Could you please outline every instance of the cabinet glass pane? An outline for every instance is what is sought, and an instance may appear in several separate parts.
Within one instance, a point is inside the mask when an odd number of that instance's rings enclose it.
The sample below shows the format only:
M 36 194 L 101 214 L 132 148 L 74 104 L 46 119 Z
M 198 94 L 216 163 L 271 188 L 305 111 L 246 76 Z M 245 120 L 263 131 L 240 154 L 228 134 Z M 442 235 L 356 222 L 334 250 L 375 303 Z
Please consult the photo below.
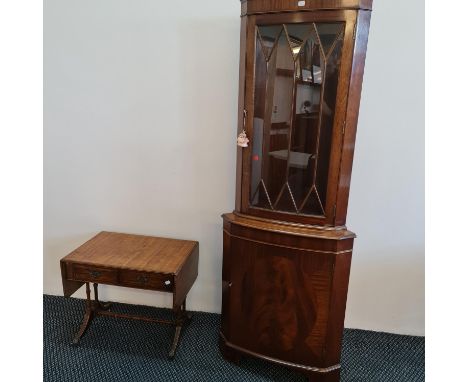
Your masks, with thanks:
M 326 196 L 333 124 L 344 30 L 344 23 L 305 23 L 262 26 L 257 26 L 256 47 L 254 111 L 252 141 L 252 158 L 250 203 L 252 207 L 264 208 L 276 211 L 313 215 L 323 215 L 325 211 Z

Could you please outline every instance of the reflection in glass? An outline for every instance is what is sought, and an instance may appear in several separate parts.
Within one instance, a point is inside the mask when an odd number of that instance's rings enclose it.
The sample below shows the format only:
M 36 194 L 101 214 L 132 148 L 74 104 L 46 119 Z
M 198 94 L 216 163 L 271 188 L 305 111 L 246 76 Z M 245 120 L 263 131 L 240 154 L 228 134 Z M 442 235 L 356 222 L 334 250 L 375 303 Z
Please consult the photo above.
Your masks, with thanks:
M 265 59 L 268 61 L 270 57 L 273 47 L 277 41 L 278 37 L 282 30 L 282 25 L 273 25 L 271 26 L 262 26 L 258 28 L 257 37 L 258 41 L 261 43 L 263 51 L 264 51 Z
M 303 44 L 307 39 L 308 36 L 314 32 L 313 24 L 287 24 L 287 29 L 290 45 L 295 60 L 300 51 Z
M 328 56 L 333 45 L 336 41 L 337 37 L 343 32 L 343 24 L 339 23 L 316 23 L 315 26 L 320 39 L 320 42 L 324 52 L 325 56 Z
M 320 126 L 317 155 L 321 159 L 317 162 L 315 176 L 313 180 L 314 188 L 309 190 L 311 194 L 308 200 L 304 200 L 304 205 L 302 211 L 306 214 L 313 214 L 322 209 L 326 200 L 329 161 L 332 139 L 332 132 L 334 121 L 334 113 L 336 102 L 336 91 L 338 83 L 338 78 L 342 46 L 342 40 L 337 40 L 327 60 L 324 71 L 325 75 L 324 81 L 326 85 L 322 90 L 323 94 L 323 98 L 321 103 Z
M 261 172 L 263 152 L 263 132 L 265 105 L 265 98 L 267 74 L 267 58 L 270 52 L 264 50 L 260 34 L 257 32 L 256 45 L 255 68 L 255 88 L 254 111 L 252 141 L 252 163 L 250 191 L 252 202 L 252 204 L 258 204 L 259 196 L 259 188 L 264 186 L 260 184 L 261 180 Z
M 293 101 L 294 75 L 294 61 L 285 30 L 281 31 L 269 53 L 266 77 L 266 91 L 260 102 L 256 96 L 256 103 L 261 102 L 259 106 L 255 108 L 254 117 L 252 156 L 252 172 L 256 175 L 261 171 L 261 179 L 257 183 L 258 175 L 255 180 L 256 188 L 251 195 L 251 204 L 265 208 L 273 208 L 284 185 L 287 169 L 287 159 L 289 142 L 291 113 L 291 105 Z M 258 145 L 255 141 L 262 137 L 262 144 Z M 259 34 L 263 40 L 262 29 L 259 27 Z M 262 82 L 261 78 L 257 79 L 256 83 Z
M 328 171 L 330 155 L 334 112 L 343 39 L 344 23 L 307 23 L 282 25 L 258 26 L 257 33 L 255 73 L 255 97 L 252 141 L 252 161 L 250 203 L 254 207 L 293 213 L 323 215 L 325 211 Z

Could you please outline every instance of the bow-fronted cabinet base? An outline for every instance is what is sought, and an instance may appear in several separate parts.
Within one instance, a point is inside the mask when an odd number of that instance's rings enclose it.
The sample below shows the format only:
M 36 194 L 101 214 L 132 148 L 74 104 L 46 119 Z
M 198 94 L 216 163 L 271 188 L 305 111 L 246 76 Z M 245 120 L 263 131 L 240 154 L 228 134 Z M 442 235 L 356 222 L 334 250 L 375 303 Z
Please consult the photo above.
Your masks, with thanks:
M 231 214 L 224 215 L 223 283 L 222 325 L 220 335 L 220 350 L 227 360 L 238 362 L 242 355 L 253 356 L 300 371 L 311 377 L 310 381 L 339 381 L 341 345 L 354 234 L 346 230 L 326 230 L 295 227 L 252 219 Z

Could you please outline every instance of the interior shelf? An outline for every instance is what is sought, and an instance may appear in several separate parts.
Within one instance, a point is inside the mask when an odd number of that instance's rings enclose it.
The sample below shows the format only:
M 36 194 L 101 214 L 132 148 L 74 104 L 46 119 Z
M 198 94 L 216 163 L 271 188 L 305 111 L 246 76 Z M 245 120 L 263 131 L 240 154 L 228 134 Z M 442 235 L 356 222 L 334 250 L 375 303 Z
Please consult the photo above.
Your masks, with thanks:
M 292 167 L 302 169 L 306 169 L 308 165 L 310 158 L 315 158 L 315 155 L 308 153 L 298 152 L 294 151 L 290 151 L 289 165 Z M 269 155 L 276 159 L 283 160 L 288 160 L 288 150 L 284 149 L 270 152 Z

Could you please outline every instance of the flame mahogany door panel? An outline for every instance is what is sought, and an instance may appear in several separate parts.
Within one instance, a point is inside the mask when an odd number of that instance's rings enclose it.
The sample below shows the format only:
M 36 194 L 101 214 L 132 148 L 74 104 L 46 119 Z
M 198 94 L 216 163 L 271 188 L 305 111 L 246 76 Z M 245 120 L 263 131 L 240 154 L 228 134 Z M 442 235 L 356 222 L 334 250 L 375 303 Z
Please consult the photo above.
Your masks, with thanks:
M 266 356 L 302 364 L 314 363 L 318 366 L 324 365 L 323 354 L 326 339 L 335 256 L 327 254 L 315 254 L 297 250 L 291 250 L 268 244 L 261 244 L 246 240 L 235 238 L 231 240 L 231 252 L 239 254 L 238 265 L 232 269 L 230 296 L 233 303 L 238 302 L 239 310 L 233 311 L 232 321 L 239 323 L 232 328 L 231 335 L 236 345 Z

